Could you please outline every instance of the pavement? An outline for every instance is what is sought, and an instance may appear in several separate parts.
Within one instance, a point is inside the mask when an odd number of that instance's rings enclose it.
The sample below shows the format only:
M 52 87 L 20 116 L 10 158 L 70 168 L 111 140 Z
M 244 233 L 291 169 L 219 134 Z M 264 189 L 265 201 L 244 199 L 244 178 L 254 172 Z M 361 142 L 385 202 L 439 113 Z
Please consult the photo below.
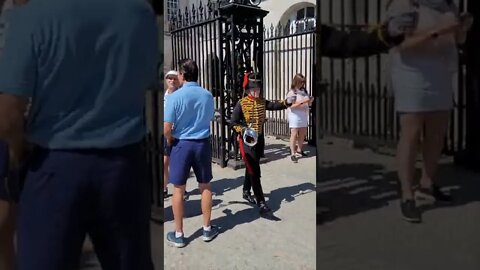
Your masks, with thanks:
M 312 191 L 315 186 L 315 157 L 302 158 L 297 165 L 290 161 L 286 142 L 268 138 L 266 152 L 269 162 L 262 165 L 263 174 L 262 183 L 270 205 L 274 211 L 273 216 L 267 219 L 259 216 L 256 208 L 245 203 L 240 196 L 244 171 L 214 166 L 213 192 L 215 191 L 212 223 L 221 227 L 221 234 L 209 244 L 201 240 L 201 222 L 200 199 L 194 178 L 190 179 L 186 188 L 192 193 L 186 204 L 185 233 L 190 243 L 183 249 L 174 248 L 162 240 L 165 234 L 161 225 L 152 222 L 153 255 L 157 269 L 226 269 L 285 269 L 360 270 L 480 270 L 480 235 L 478 231 L 480 220 L 480 175 L 455 167 L 449 157 L 442 158 L 437 182 L 456 199 L 451 206 L 436 206 L 423 202 L 419 203 L 424 212 L 422 224 L 410 224 L 401 219 L 399 208 L 399 199 L 394 152 L 380 153 L 367 149 L 354 149 L 349 141 L 326 139 L 319 145 L 321 166 L 320 178 L 316 180 L 316 197 Z M 173 229 L 173 218 L 169 198 L 165 203 L 165 229 Z
M 274 212 L 268 218 L 261 218 L 256 207 L 247 204 L 241 197 L 243 181 L 244 170 L 235 170 L 214 165 L 212 187 L 214 193 L 212 217 L 212 224 L 220 226 L 221 233 L 211 243 L 204 243 L 201 239 L 201 220 L 200 197 L 197 187 L 196 181 L 193 177 L 188 180 L 187 189 L 191 195 L 185 203 L 186 217 L 184 221 L 185 231 L 189 244 L 183 249 L 175 248 L 163 241 L 165 235 L 163 224 L 152 221 L 152 254 L 156 270 L 165 269 L 193 269 L 224 270 L 247 269 L 251 270 L 270 269 L 288 269 L 311 270 L 315 269 L 315 207 L 315 149 L 307 146 L 304 150 L 309 153 L 309 157 L 301 158 L 297 164 L 293 164 L 289 157 L 288 142 L 267 137 L 265 151 L 267 163 L 262 165 L 262 183 L 267 202 Z M 87 240 L 84 249 L 81 270 L 97 270 L 101 269 L 90 242 Z M 173 227 L 173 217 L 170 198 L 165 201 L 164 217 L 166 228 L 170 231 Z M 163 216 L 157 213 L 158 218 Z
M 304 149 L 310 153 L 309 157 L 301 158 L 297 164 L 293 164 L 289 157 L 288 142 L 267 137 L 265 154 L 268 162 L 262 165 L 262 185 L 269 205 L 274 214 L 266 218 L 260 217 L 258 209 L 242 199 L 242 190 L 244 170 L 235 170 L 214 166 L 213 173 L 212 189 L 214 193 L 213 201 L 212 224 L 220 226 L 220 234 L 212 242 L 206 243 L 201 240 L 201 231 L 202 221 L 199 194 L 195 178 L 188 179 L 187 189 L 191 194 L 185 204 L 184 232 L 188 240 L 188 245 L 181 249 L 171 246 L 165 241 L 164 245 L 165 251 L 164 270 L 175 269 L 182 270 L 192 269 L 225 270 L 246 269 L 250 270 L 261 269 L 299 269 L 310 270 L 315 269 L 315 192 L 315 153 L 313 148 Z M 165 228 L 171 231 L 174 227 L 171 200 L 166 200 L 165 205 Z
M 393 155 L 380 154 L 368 149 L 353 149 L 350 144 L 340 140 L 326 140 L 320 145 L 321 177 L 317 181 L 317 269 L 336 270 L 474 270 L 480 269 L 480 234 L 478 233 L 480 221 L 480 175 L 466 171 L 452 165 L 452 160 L 447 157 L 442 159 L 437 182 L 456 199 L 454 205 L 441 207 L 420 201 L 423 212 L 423 224 L 411 224 L 400 219 L 398 183 L 395 171 L 395 159 Z
M 152 257 L 155 269 L 156 270 L 161 270 L 163 262 L 163 227 L 161 223 L 156 222 L 152 219 L 151 226 L 151 231 Z M 87 238 L 84 245 L 83 250 L 81 261 L 80 270 L 102 270 L 102 269 L 95 254 L 94 249 L 89 239 Z

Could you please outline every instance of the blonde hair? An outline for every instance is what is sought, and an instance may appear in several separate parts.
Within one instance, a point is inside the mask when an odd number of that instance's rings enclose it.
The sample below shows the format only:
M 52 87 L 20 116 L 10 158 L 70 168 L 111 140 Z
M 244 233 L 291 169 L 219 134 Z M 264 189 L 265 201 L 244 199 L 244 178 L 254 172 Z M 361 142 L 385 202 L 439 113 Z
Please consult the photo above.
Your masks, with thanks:
M 300 87 L 304 82 L 305 84 L 305 78 L 303 74 L 297 73 L 294 77 L 291 85 L 291 89 L 296 89 Z

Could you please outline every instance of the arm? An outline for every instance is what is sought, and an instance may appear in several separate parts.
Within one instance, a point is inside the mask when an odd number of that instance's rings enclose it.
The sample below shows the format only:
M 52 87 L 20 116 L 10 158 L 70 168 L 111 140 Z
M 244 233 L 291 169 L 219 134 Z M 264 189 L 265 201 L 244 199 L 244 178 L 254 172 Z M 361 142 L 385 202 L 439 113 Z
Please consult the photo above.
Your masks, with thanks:
M 403 40 L 403 35 L 393 38 L 389 36 L 384 25 L 376 27 L 371 32 L 356 30 L 349 32 L 341 31 L 329 26 L 323 25 L 321 27 L 321 41 L 320 43 L 322 55 L 327 57 L 338 58 L 363 57 L 387 52 L 392 47 L 402 42 Z
M 302 102 L 296 103 L 294 103 L 294 104 L 289 107 L 291 108 L 295 108 L 302 107 L 306 105 L 310 105 L 313 100 L 309 100 L 311 99 L 307 100 L 306 100 Z
M 28 98 L 32 96 L 36 83 L 37 64 L 36 61 L 37 57 L 34 52 L 33 30 L 24 10 L 12 9 L 8 19 L 9 27 L 5 36 L 5 46 L 0 59 L 0 139 L 6 142 L 9 146 L 10 158 L 12 169 L 16 169 L 20 163 L 24 158 L 25 149 L 24 116 L 28 102 Z
M 406 35 L 405 41 L 397 47 L 401 50 L 413 49 L 418 46 L 428 41 L 430 41 L 442 35 L 457 33 L 461 26 L 458 21 L 454 20 L 451 21 L 433 28 L 427 31 L 410 33 Z
M 398 33 L 402 32 L 405 34 L 405 38 L 403 42 L 397 46 L 397 50 L 406 50 L 413 49 L 442 35 L 455 33 L 459 27 L 459 22 L 453 14 L 459 13 L 455 10 L 455 6 L 451 6 L 451 11 L 452 15 L 449 20 L 447 20 L 440 22 L 432 28 L 422 31 L 417 31 L 418 13 L 409 1 L 403 0 L 393 0 L 390 5 L 387 11 L 387 16 L 390 22 L 389 28 L 389 32 L 394 33 Z M 414 18 L 415 23 L 410 25 L 405 25 L 404 22 L 409 18 Z
M 287 108 L 292 106 L 292 104 L 288 104 L 287 101 L 288 100 L 278 101 L 272 101 L 266 100 L 266 110 L 274 111 L 277 110 L 282 110 L 287 109 Z
M 231 123 L 233 128 L 237 133 L 241 134 L 241 133 L 244 128 L 246 128 L 246 124 L 245 124 L 243 119 L 244 119 L 243 113 L 240 102 L 238 102 L 235 107 L 232 113 L 231 119 Z
M 455 34 L 456 34 L 456 38 L 457 44 L 462 45 L 466 42 L 467 37 L 467 33 L 470 29 L 473 24 L 474 20 L 473 16 L 469 13 L 465 13 L 465 14 L 460 15 L 459 19 L 461 24 L 461 26 Z
M 18 167 L 21 162 L 24 158 L 25 143 L 24 126 L 24 116 L 27 105 L 27 100 L 21 97 L 9 94 L 0 94 L 0 139 L 8 144 L 10 159 L 10 168 L 14 169 Z
M 175 103 L 170 94 L 168 97 L 167 95 L 165 102 L 164 123 L 164 135 L 166 139 L 168 144 L 171 145 L 175 139 L 172 134 L 173 128 L 173 126 L 176 120 L 175 107 Z

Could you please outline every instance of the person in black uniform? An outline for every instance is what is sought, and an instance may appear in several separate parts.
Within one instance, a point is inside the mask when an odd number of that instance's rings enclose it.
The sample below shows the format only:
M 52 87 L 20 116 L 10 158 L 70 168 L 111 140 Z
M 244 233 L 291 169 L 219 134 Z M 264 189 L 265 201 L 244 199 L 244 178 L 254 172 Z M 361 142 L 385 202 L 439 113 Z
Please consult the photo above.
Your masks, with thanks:
M 260 96 L 262 85 L 259 73 L 253 73 L 248 76 L 248 82 L 245 88 L 247 95 L 237 103 L 233 111 L 231 121 L 234 130 L 236 131 L 241 153 L 246 166 L 243 190 L 243 198 L 250 202 L 259 206 L 260 214 L 264 214 L 272 210 L 266 204 L 260 180 L 261 176 L 260 159 L 263 153 L 265 145 L 265 141 L 263 133 L 263 127 L 266 116 L 266 110 L 284 110 L 291 106 L 294 102 L 294 98 L 292 99 L 276 102 L 266 100 Z M 243 136 L 247 128 L 255 131 L 258 136 L 256 145 L 248 145 L 243 141 Z M 250 191 L 253 187 L 255 198 L 251 195 Z

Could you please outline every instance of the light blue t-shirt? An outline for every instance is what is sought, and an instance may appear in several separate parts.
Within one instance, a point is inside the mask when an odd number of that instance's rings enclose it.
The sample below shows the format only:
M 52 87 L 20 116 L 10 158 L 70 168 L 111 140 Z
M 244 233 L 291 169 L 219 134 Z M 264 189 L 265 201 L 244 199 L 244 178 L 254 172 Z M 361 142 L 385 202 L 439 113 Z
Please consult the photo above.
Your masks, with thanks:
M 52 149 L 103 148 L 119 147 L 140 141 L 144 136 L 146 131 L 144 122 L 145 91 L 155 78 L 156 66 L 159 61 L 158 35 L 156 19 L 153 11 L 147 0 L 43 0 L 32 1 L 21 7 L 14 8 L 8 15 L 4 49 L 0 57 L 0 91 L 31 98 L 32 105 L 26 131 L 29 142 Z
M 199 84 L 195 82 L 186 82 L 182 87 L 166 97 L 165 106 L 164 121 L 173 124 L 174 128 L 172 134 L 176 139 L 185 139 L 196 140 L 208 138 L 210 135 L 210 124 L 214 116 L 214 102 L 212 94 L 207 90 L 199 86 Z

